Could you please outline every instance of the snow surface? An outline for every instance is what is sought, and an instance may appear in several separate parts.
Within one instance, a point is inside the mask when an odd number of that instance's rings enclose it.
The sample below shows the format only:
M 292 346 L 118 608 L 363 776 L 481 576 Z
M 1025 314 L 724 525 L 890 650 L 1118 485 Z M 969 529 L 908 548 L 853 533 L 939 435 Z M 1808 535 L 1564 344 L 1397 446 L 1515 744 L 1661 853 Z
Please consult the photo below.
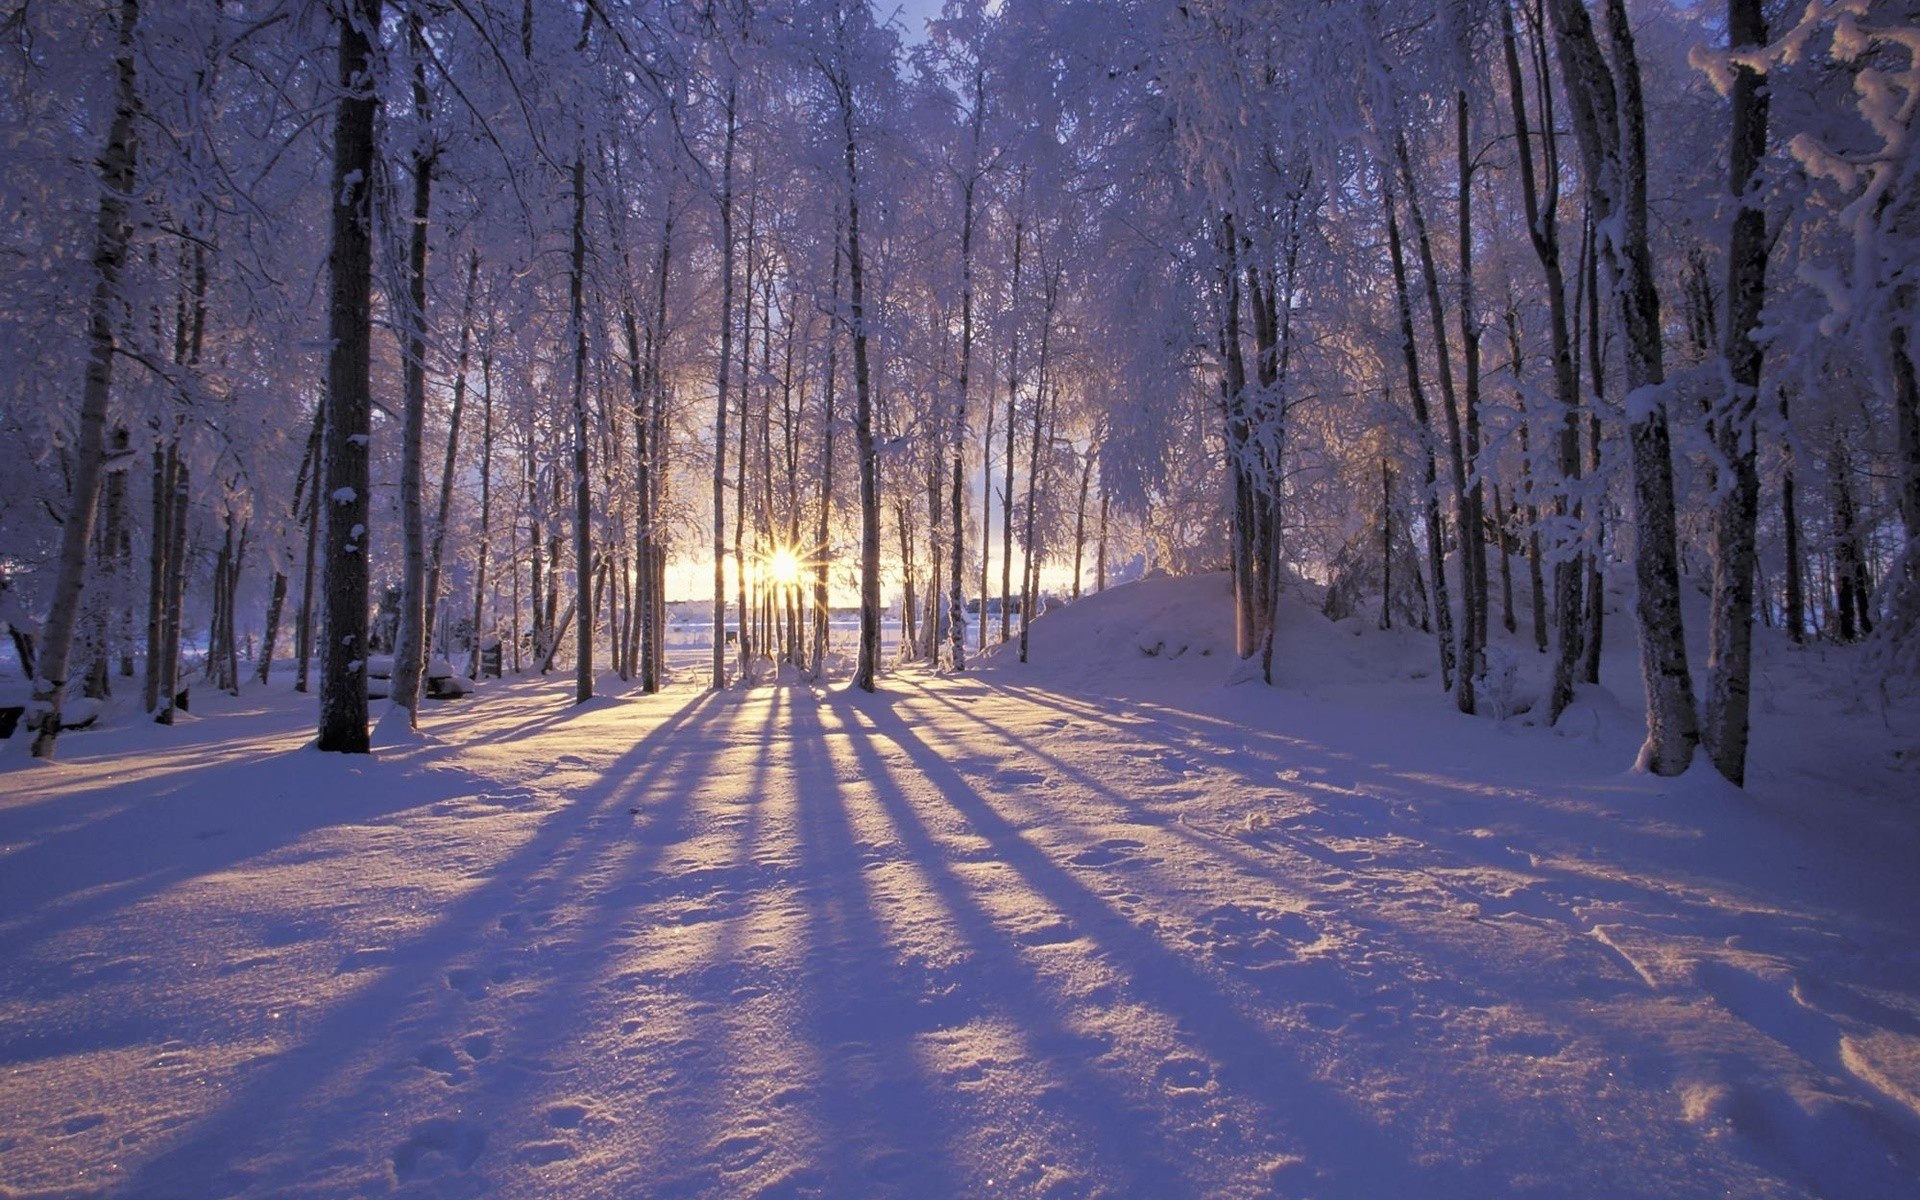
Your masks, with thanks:
M 786 686 L 568 702 L 570 681 L 486 682 L 471 699 L 423 708 L 419 735 L 359 758 L 312 750 L 313 700 L 275 687 L 207 701 L 172 729 L 125 715 L 62 739 L 60 765 L 36 765 L 9 744 L 0 778 L 0 1196 L 367 1196 L 1908 1197 L 1920 1195 L 1920 948 L 1914 704 L 1851 693 L 1855 659 L 1762 638 L 1752 785 L 1742 794 L 1701 769 L 1674 781 L 1625 772 L 1642 735 L 1628 675 L 1585 693 L 1560 730 L 1454 714 L 1438 693 L 1428 638 L 1286 610 L 1278 687 L 1231 685 L 1225 584 L 1206 578 L 1130 584 L 1040 619 L 1026 666 L 1002 649 L 962 678 L 896 672 L 878 697 Z M 1615 671 L 1632 647 L 1617 624 Z

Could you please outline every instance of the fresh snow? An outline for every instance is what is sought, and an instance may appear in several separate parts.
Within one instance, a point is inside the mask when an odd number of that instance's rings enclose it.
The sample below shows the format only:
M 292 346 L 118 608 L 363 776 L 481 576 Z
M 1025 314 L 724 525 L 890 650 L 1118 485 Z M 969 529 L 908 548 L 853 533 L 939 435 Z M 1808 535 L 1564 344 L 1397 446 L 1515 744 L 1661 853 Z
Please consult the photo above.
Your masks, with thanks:
M 1677 780 L 1627 772 L 1640 735 L 1628 632 L 1616 622 L 1607 688 L 1585 689 L 1559 729 L 1456 715 L 1438 691 L 1427 635 L 1326 620 L 1293 600 L 1281 612 L 1277 686 L 1233 684 L 1226 585 L 1214 577 L 1118 587 L 1039 620 L 1026 665 L 1006 646 L 961 677 L 898 671 L 876 696 L 790 685 L 569 701 L 570 683 L 513 680 L 420 712 L 420 731 L 358 758 L 312 750 L 313 700 L 275 686 L 196 702 L 198 720 L 163 729 L 115 706 L 97 730 L 63 737 L 59 765 L 33 764 L 14 738 L 0 758 L 0 1196 L 915 1197 L 1909 1197 L 1920 1194 L 1920 956 L 1915 707 L 1909 696 L 1857 692 L 1853 653 L 1759 640 L 1751 786 L 1740 793 L 1701 767 Z M 1545 659 L 1525 649 L 1507 703 L 1524 709 Z

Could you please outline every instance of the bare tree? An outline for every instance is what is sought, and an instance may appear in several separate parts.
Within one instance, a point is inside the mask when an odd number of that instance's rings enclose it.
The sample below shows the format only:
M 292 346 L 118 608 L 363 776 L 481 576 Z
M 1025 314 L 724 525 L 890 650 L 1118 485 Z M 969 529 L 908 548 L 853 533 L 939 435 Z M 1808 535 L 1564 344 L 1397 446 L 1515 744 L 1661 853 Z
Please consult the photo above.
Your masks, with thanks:
M 118 18 L 114 113 L 100 161 L 100 197 L 92 260 L 94 278 L 87 319 L 88 358 L 71 457 L 73 480 L 62 532 L 57 576 L 31 687 L 36 711 L 32 756 L 51 759 L 62 724 L 69 662 L 85 578 L 87 556 L 106 467 L 106 430 L 116 343 L 115 325 L 121 275 L 131 234 L 128 210 L 136 179 L 138 152 L 135 129 L 138 105 L 133 41 L 140 14 L 137 0 L 121 0 Z
M 378 101 L 372 76 L 373 54 L 380 27 L 382 0 L 342 0 L 335 13 L 339 39 L 337 104 L 333 147 L 327 414 L 322 494 L 325 504 L 322 665 L 317 746 L 324 752 L 366 753 L 368 749 L 366 663 L 368 648 L 368 559 L 369 481 L 372 236 L 370 203 L 375 150 L 374 123 Z
M 1548 7 L 1582 158 L 1594 228 L 1596 254 L 1612 291 L 1624 332 L 1635 530 L 1636 621 L 1648 711 L 1648 735 L 1638 761 L 1654 774 L 1675 775 L 1687 770 L 1699 740 L 1699 721 L 1685 649 L 1676 545 L 1676 518 L 1659 302 L 1653 276 L 1647 212 L 1646 121 L 1633 34 L 1623 0 L 1604 0 L 1613 64 L 1607 63 L 1583 0 L 1551 0 Z

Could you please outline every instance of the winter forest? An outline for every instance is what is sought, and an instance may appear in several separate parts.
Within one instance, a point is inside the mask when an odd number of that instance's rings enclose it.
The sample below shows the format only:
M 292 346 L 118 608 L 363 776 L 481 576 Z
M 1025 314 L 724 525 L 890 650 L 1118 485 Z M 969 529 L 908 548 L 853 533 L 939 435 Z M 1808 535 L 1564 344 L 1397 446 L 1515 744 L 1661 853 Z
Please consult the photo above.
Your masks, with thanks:
M 0 1195 L 1886 1195 L 1920 1187 L 1920 942 L 1912 931 L 1920 697 L 1920 11 L 1899 0 L 990 0 L 8 0 L 0 6 L 0 737 L 0 1114 Z

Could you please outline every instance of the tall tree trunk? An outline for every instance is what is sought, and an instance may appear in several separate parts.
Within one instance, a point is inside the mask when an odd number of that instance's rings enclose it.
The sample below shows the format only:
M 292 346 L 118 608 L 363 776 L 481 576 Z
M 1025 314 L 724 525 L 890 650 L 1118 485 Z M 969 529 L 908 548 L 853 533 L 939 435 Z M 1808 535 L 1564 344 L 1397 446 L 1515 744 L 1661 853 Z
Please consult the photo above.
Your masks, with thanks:
M 152 448 L 148 611 L 145 643 L 146 663 L 144 686 L 144 712 L 151 715 L 158 710 L 161 693 L 159 662 L 164 636 L 164 604 L 167 557 L 171 541 L 169 525 L 172 511 L 172 479 L 169 452 L 157 444 Z
M 1592 382 L 1591 393 L 1593 400 L 1587 425 L 1589 475 L 1602 479 L 1603 431 L 1600 400 L 1605 394 L 1605 367 L 1598 262 L 1590 203 L 1584 220 L 1582 252 L 1584 263 L 1581 273 L 1587 300 L 1588 374 Z M 1592 550 L 1587 557 L 1585 617 L 1581 651 L 1581 675 L 1587 683 L 1598 685 L 1605 630 L 1605 580 L 1608 502 L 1604 492 L 1596 497 L 1590 523 L 1594 533 Z
M 824 384 L 823 439 L 820 498 L 817 517 L 814 574 L 813 644 L 810 671 L 816 683 L 825 679 L 831 628 L 829 558 L 834 489 L 834 450 L 838 376 L 838 326 L 842 253 L 841 239 L 836 235 L 831 288 L 831 308 L 835 317 L 828 327 L 828 346 Z
M 851 81 L 842 77 L 838 84 L 847 177 L 847 254 L 856 405 L 855 432 L 860 478 L 862 533 L 860 638 L 853 684 L 859 690 L 874 692 L 881 657 L 880 560 L 880 504 L 865 307 L 864 265 L 859 232 L 859 193 L 853 92 Z
M 116 466 L 105 471 L 103 483 L 103 504 L 93 549 L 98 579 L 89 593 L 88 634 L 92 651 L 85 684 L 85 693 L 89 698 L 104 700 L 111 696 L 111 656 L 116 647 L 130 657 L 127 644 L 130 621 L 131 549 L 126 517 L 126 476 L 133 454 L 128 430 L 122 424 L 114 429 L 108 460 Z
M 260 655 L 255 676 L 263 686 L 268 682 L 273 659 L 277 646 L 279 630 L 289 583 L 288 577 L 283 570 L 276 569 L 273 574 L 270 590 Z
M 407 35 L 413 58 L 412 88 L 413 116 L 420 127 L 410 164 L 413 192 L 408 238 L 407 308 L 401 333 L 403 357 L 403 401 L 399 495 L 402 554 L 402 579 L 388 705 L 406 709 L 409 729 L 417 727 L 425 661 L 430 640 L 431 600 L 427 592 L 427 548 L 423 510 L 423 447 L 426 400 L 427 299 L 428 235 L 435 156 L 426 132 L 431 123 L 431 109 L 425 74 L 425 39 L 417 12 L 408 12 Z
M 1700 737 L 1699 720 L 1685 647 L 1677 556 L 1676 512 L 1668 419 L 1662 391 L 1665 381 L 1659 300 L 1652 271 L 1646 197 L 1645 115 L 1636 53 L 1624 0 L 1605 0 L 1608 32 L 1618 75 L 1603 55 L 1583 0 L 1550 0 L 1549 8 L 1581 150 L 1596 235 L 1596 249 L 1617 302 L 1625 335 L 1627 400 L 1635 528 L 1636 621 L 1647 702 L 1648 736 L 1637 763 L 1657 775 L 1676 775 L 1688 769 Z
M 31 687 L 36 719 L 32 755 L 51 759 L 61 727 L 69 662 L 105 464 L 107 416 L 110 402 L 120 279 L 130 236 L 128 205 L 136 181 L 137 153 L 135 122 L 139 103 L 136 90 L 134 35 L 139 16 L 138 0 L 121 0 L 115 68 L 115 110 L 99 165 L 101 186 L 93 256 L 94 280 L 87 321 L 88 358 L 71 457 L 73 480 L 63 527 L 58 566 Z
M 429 549 L 424 597 L 429 630 L 440 607 L 446 531 L 449 523 L 461 428 L 463 420 L 473 333 L 473 314 L 479 264 L 478 250 L 471 250 L 469 257 L 456 354 L 447 443 L 444 452 L 436 510 Z M 476 643 L 478 639 L 477 616 L 471 633 Z M 432 639 L 429 635 L 427 646 L 428 656 L 432 655 Z
M 1701 739 L 1717 770 L 1736 786 L 1744 783 L 1748 744 L 1758 497 L 1756 413 L 1763 352 L 1755 337 L 1765 300 L 1768 241 L 1764 212 L 1752 186 L 1767 143 L 1768 99 L 1762 76 L 1736 59 L 1732 101 L 1729 188 L 1737 208 L 1731 230 L 1728 257 L 1726 359 L 1730 387 L 1724 410 L 1713 423 L 1712 435 L 1731 477 L 1719 488 L 1713 516 L 1714 561 L 1709 636 L 1708 685 Z M 1768 35 L 1760 0 L 1728 0 L 1729 40 L 1734 55 L 1765 45 Z
M 334 135 L 329 321 L 328 413 L 323 493 L 327 500 L 324 572 L 326 607 L 317 747 L 326 752 L 366 753 L 369 747 L 367 690 L 369 463 L 371 397 L 370 370 L 372 249 L 371 205 L 377 96 L 372 77 L 372 39 L 378 35 L 382 0 L 346 0 L 336 14 L 339 28 L 338 79 L 340 89 Z
M 1061 283 L 1060 271 L 1056 268 L 1047 277 L 1044 285 L 1045 303 L 1043 312 L 1033 409 L 1033 422 L 1029 452 L 1028 486 L 1023 538 L 1023 562 L 1018 660 L 1023 663 L 1028 662 L 1029 628 L 1038 606 L 1038 572 L 1041 557 L 1037 543 L 1036 519 L 1041 499 L 1042 478 L 1041 474 L 1042 454 L 1048 440 L 1044 423 L 1052 382 L 1049 376 L 1051 337 Z
M 1804 566 L 1802 553 L 1800 519 L 1797 510 L 1795 460 L 1792 438 L 1783 439 L 1784 462 L 1782 474 L 1781 497 L 1784 550 L 1784 616 L 1789 638 L 1797 645 L 1804 641 L 1806 634 L 1806 610 L 1803 579 Z M 1790 428 L 1787 399 L 1783 395 L 1781 401 L 1781 419 L 1783 428 Z
M 664 544 L 657 527 L 663 471 L 656 471 L 656 464 L 664 464 L 664 400 L 666 388 L 663 371 L 674 221 L 671 210 L 663 221 L 656 275 L 655 307 L 648 342 L 648 368 L 644 419 L 637 426 L 637 433 L 647 439 L 639 452 L 637 486 L 641 507 L 639 518 L 639 568 L 646 585 L 642 593 L 641 674 L 642 692 L 653 695 L 662 685 L 664 622 L 661 618 L 665 599 L 653 563 Z
M 184 620 L 184 598 L 187 578 L 186 557 L 188 546 L 187 518 L 190 498 L 190 473 L 179 455 L 177 445 L 171 449 L 168 530 L 170 542 L 166 557 L 167 564 L 162 593 L 162 638 L 159 663 L 160 706 L 155 715 L 156 724 L 172 725 L 183 692 L 179 676 L 181 646 Z
M 1456 89 L 1455 101 L 1458 204 L 1457 240 L 1463 375 L 1462 413 L 1465 439 L 1464 453 L 1469 484 L 1466 506 L 1469 535 L 1465 540 L 1466 562 L 1473 574 L 1471 589 L 1465 589 L 1471 612 L 1474 645 L 1479 658 L 1470 673 L 1484 675 L 1484 649 L 1488 642 L 1489 586 L 1485 493 L 1480 461 L 1481 353 L 1472 251 L 1473 241 L 1471 206 L 1474 155 L 1471 146 L 1471 110 L 1466 89 Z M 1506 535 L 1503 527 L 1494 531 L 1500 542 L 1505 572 Z M 1507 629 L 1512 631 L 1510 583 L 1508 579 Z
M 1087 502 L 1091 479 L 1093 458 L 1090 449 L 1083 459 L 1076 509 L 1074 537 L 1074 566 L 1069 599 L 1076 601 L 1080 598 L 1087 536 Z
M 1097 539 L 1096 562 L 1096 577 L 1095 592 L 1104 592 L 1107 578 L 1109 509 L 1110 497 L 1103 474 L 1100 489 L 1100 508 Z
M 1221 214 L 1216 250 L 1222 263 L 1218 269 L 1218 326 L 1216 334 L 1221 368 L 1219 387 L 1228 459 L 1229 511 L 1229 562 L 1234 601 L 1236 657 L 1248 659 L 1260 650 L 1256 639 L 1258 602 L 1255 595 L 1256 496 L 1251 471 L 1253 430 L 1248 410 L 1248 383 L 1244 354 L 1241 317 L 1240 239 L 1232 213 Z
M 587 327 L 584 309 L 584 279 L 586 248 L 586 183 L 584 151 L 577 149 L 572 171 L 573 203 L 569 288 L 570 331 L 572 336 L 573 530 L 576 593 L 575 616 L 575 703 L 583 703 L 593 697 L 595 607 L 591 590 L 594 566 L 589 430 L 585 381 L 587 350 Z
M 1021 341 L 1018 317 L 1020 280 L 1024 234 L 1024 218 L 1016 218 L 1011 286 L 1009 290 L 1010 336 L 1005 447 L 1003 462 L 1005 476 L 1001 498 L 1002 502 L 1000 616 L 999 643 L 1004 644 L 1011 635 L 1011 567 L 1015 469 L 1016 405 L 1020 379 L 1018 366 Z
M 727 601 L 725 571 L 726 524 L 725 511 L 727 424 L 732 338 L 735 251 L 733 231 L 734 160 L 737 141 L 737 84 L 729 83 L 726 102 L 726 124 L 719 202 L 721 269 L 722 274 L 719 348 L 717 369 L 712 490 L 713 556 L 711 690 L 723 689 L 726 682 L 725 634 Z
M 1452 688 L 1456 671 L 1454 632 L 1444 557 L 1444 526 L 1438 498 L 1438 476 L 1431 415 L 1420 370 L 1411 298 L 1394 196 L 1383 171 L 1382 187 L 1399 326 L 1401 353 L 1421 442 L 1421 460 L 1424 468 L 1422 494 L 1428 542 L 1428 561 L 1433 627 L 1437 637 L 1443 690 Z
M 986 402 L 982 465 L 982 523 L 980 531 L 981 549 L 979 603 L 979 621 L 976 642 L 976 651 L 983 654 L 986 649 L 989 623 L 987 606 L 990 593 L 990 572 L 994 491 L 992 480 L 992 471 L 995 424 L 998 408 L 993 392 L 993 388 L 989 387 Z
M 1435 344 L 1435 363 L 1447 426 L 1447 444 L 1455 501 L 1455 522 L 1460 556 L 1462 601 L 1454 692 L 1459 711 L 1472 714 L 1476 709 L 1476 682 L 1481 670 L 1481 649 L 1475 637 L 1478 628 L 1476 586 L 1475 551 L 1472 544 L 1484 537 L 1473 512 L 1466 454 L 1466 441 L 1461 427 L 1459 397 L 1453 377 L 1444 308 L 1431 240 L 1415 186 L 1415 179 L 1403 133 L 1396 138 L 1396 150 L 1410 218 L 1422 267 L 1425 292 Z
M 1381 460 L 1381 504 L 1379 512 L 1380 543 L 1382 572 L 1381 605 L 1377 626 L 1382 631 L 1392 629 L 1393 561 L 1393 543 L 1392 502 L 1393 480 L 1391 460 L 1383 456 Z
M 1871 632 L 1872 624 L 1869 612 L 1870 589 L 1852 481 L 1854 467 L 1844 439 L 1836 438 L 1829 453 L 1828 470 L 1831 492 L 1832 559 L 1838 641 L 1851 642 Z
M 752 318 L 754 285 L 757 194 L 749 194 L 742 282 L 740 337 L 739 425 L 736 450 L 735 507 L 732 555 L 735 571 L 735 596 L 736 647 L 740 680 L 751 684 L 750 668 L 754 647 L 750 621 L 749 574 L 745 546 L 747 499 L 749 489 L 748 452 L 752 351 Z
M 956 408 L 953 419 L 950 500 L 951 529 L 949 551 L 948 637 L 952 669 L 958 673 L 966 668 L 965 648 L 966 614 L 964 591 L 967 560 L 965 556 L 966 436 L 968 426 L 970 375 L 973 344 L 973 240 L 975 225 L 975 176 L 970 174 L 963 188 L 962 257 L 962 325 Z M 977 71 L 974 111 L 974 154 L 977 165 L 980 132 L 983 115 L 983 74 Z
M 1541 112 L 1540 133 L 1545 170 L 1536 171 L 1517 37 L 1509 5 L 1496 5 L 1500 13 L 1509 102 L 1516 135 L 1523 201 L 1530 241 L 1540 264 L 1547 294 L 1552 375 L 1561 418 L 1555 441 L 1562 486 L 1554 492 L 1553 511 L 1562 532 L 1553 546 L 1553 622 L 1557 646 L 1549 703 L 1549 721 L 1554 723 L 1572 700 L 1577 663 L 1584 644 L 1580 559 L 1564 533 L 1578 513 L 1568 494 L 1581 476 L 1578 381 L 1558 230 L 1560 167 L 1542 30 L 1537 25 L 1537 12 L 1530 12 L 1530 31 L 1536 51 L 1532 57 Z M 1536 636 L 1538 640 L 1544 611 L 1537 579 L 1539 568 L 1538 523 L 1534 520 L 1530 543 L 1535 571 Z

